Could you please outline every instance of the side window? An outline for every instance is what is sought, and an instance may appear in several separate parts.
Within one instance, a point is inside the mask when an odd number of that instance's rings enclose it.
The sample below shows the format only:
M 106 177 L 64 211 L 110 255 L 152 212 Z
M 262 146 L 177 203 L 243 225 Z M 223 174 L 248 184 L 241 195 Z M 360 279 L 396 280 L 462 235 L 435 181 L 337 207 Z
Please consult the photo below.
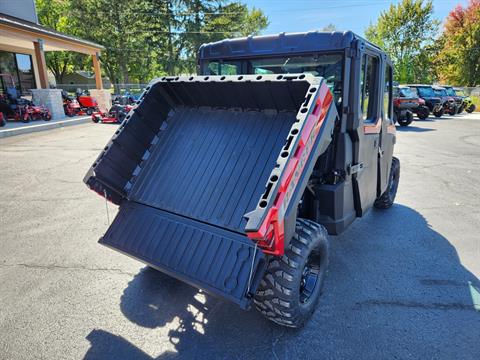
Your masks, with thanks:
M 217 62 L 212 62 L 209 62 L 205 69 L 205 75 L 219 75 L 219 63 Z
M 240 62 L 232 62 L 212 61 L 204 66 L 204 75 L 236 75 L 240 73 L 239 69 L 240 69 Z
M 235 75 L 239 74 L 239 71 L 238 70 L 240 65 L 235 63 L 221 63 L 220 66 L 220 75 Z
M 383 106 L 383 113 L 386 119 L 392 119 L 392 70 L 391 66 L 387 65 L 385 71 L 385 76 Z
M 361 82 L 362 88 L 362 105 L 363 119 L 366 121 L 373 121 L 375 116 L 374 112 L 375 100 L 374 96 L 377 92 L 376 91 L 378 86 L 377 82 L 378 62 L 378 58 L 367 55 L 364 55 L 362 62 L 362 73 L 363 81 Z

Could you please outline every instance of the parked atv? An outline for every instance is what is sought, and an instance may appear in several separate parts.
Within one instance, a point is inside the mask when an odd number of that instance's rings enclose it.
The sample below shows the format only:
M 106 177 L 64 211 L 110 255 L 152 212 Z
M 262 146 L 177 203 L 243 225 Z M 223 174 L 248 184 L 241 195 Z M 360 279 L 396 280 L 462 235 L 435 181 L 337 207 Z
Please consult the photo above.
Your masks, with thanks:
M 458 109 L 457 106 L 455 99 L 447 94 L 446 88 L 439 86 L 432 86 L 433 89 L 436 96 L 440 97 L 442 99 L 443 103 L 444 112 L 452 116 L 457 114 Z
M 462 97 L 463 103 L 463 108 L 469 113 L 473 113 L 471 112 L 475 111 L 476 107 L 471 97 L 466 93 L 464 89 L 460 88 L 455 88 L 454 90 L 458 96 Z
M 415 84 L 410 85 L 406 85 L 414 91 L 419 98 L 424 100 L 424 104 L 435 117 L 439 117 L 443 116 L 444 112 L 443 102 L 441 98 L 436 95 L 431 85 Z
M 446 92 L 447 95 L 454 99 L 456 105 L 457 111 L 456 113 L 459 114 L 463 112 L 464 108 L 463 97 L 457 94 L 456 93 L 455 89 L 451 86 L 447 86 L 449 85 L 441 87 L 445 88 Z
M 424 103 L 408 86 L 395 86 L 393 89 L 394 120 L 394 121 L 399 123 L 399 125 L 404 126 L 410 125 L 413 120 L 413 115 L 415 112 L 420 119 L 426 119 L 429 113 L 429 109 L 425 105 L 421 105 L 421 101 Z
M 385 84 L 392 84 L 392 66 L 388 56 L 377 47 L 351 32 L 310 32 L 235 39 L 201 45 L 199 52 L 200 76 L 169 77 L 153 80 L 145 90 L 135 111 L 129 113 L 84 178 L 86 186 L 120 207 L 119 211 L 100 243 L 137 259 L 162 272 L 235 303 L 247 310 L 252 304 L 270 320 L 287 327 L 302 327 L 316 309 L 325 279 L 329 260 L 328 234 L 339 234 L 371 208 L 388 209 L 394 204 L 400 176 L 400 161 L 392 155 L 396 137 L 391 92 L 384 91 Z M 209 70 L 217 66 L 218 75 L 211 75 Z M 362 65 L 367 76 L 361 81 Z M 225 75 L 226 64 L 233 64 Z M 379 102 L 386 92 L 385 102 Z

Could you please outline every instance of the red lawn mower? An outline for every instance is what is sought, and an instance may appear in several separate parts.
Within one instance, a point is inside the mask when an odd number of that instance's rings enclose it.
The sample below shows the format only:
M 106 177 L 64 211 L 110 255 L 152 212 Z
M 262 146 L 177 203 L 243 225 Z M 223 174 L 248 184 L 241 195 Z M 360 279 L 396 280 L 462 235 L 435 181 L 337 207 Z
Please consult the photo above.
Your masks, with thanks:
M 0 95 L 0 111 L 2 114 L 3 121 L 17 121 L 28 122 L 34 120 L 43 120 L 47 121 L 51 120 L 51 114 L 47 107 L 40 105 L 36 105 L 31 101 L 24 98 L 20 97 L 17 91 L 13 77 L 8 74 L 0 74 L 1 77 L 5 77 L 10 79 L 12 85 L 6 88 L 6 95 Z
M 129 112 L 133 109 L 133 105 L 121 105 L 115 102 L 114 104 L 107 113 L 104 113 L 99 111 L 92 114 L 92 121 L 96 123 L 121 123 Z
M 99 112 L 99 109 L 97 100 L 85 92 L 79 91 L 77 89 L 77 100 L 80 106 L 82 111 L 84 111 L 87 115 L 91 115 L 95 112 Z
M 73 97 L 69 95 L 68 94 L 65 90 L 62 90 L 62 95 L 64 111 L 65 115 L 72 117 L 76 115 L 83 115 L 84 113 L 78 101 Z

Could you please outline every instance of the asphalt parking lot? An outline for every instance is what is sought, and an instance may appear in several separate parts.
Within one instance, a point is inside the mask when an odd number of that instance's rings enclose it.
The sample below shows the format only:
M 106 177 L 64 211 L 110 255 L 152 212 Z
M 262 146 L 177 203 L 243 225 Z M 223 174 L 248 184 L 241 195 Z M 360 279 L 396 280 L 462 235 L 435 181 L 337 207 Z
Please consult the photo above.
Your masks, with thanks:
M 401 162 L 401 181 L 396 205 L 388 211 L 373 211 L 356 221 L 342 236 L 331 238 L 330 270 L 321 303 L 312 320 L 301 330 L 284 329 L 268 322 L 254 310 L 246 312 L 145 267 L 136 261 L 96 244 L 107 228 L 106 203 L 82 184 L 82 177 L 117 127 L 111 125 L 87 124 L 0 139 L 0 359 L 167 359 L 171 358 L 228 359 L 480 359 L 480 241 L 478 227 L 480 223 L 480 113 L 414 122 L 411 127 L 399 129 L 396 153 Z M 115 211 L 114 205 L 109 205 L 110 219 Z

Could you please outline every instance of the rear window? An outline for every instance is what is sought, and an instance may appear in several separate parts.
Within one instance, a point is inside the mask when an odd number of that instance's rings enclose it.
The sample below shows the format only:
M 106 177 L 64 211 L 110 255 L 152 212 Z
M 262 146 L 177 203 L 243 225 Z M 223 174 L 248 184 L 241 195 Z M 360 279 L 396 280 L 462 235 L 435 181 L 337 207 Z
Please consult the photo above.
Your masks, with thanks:
M 401 88 L 399 91 L 399 95 L 402 97 L 411 98 L 416 97 L 416 95 L 414 91 L 410 88 Z
M 455 92 L 453 88 L 446 88 L 446 94 L 450 96 L 456 96 Z
M 325 78 L 329 87 L 334 94 L 337 103 L 341 102 L 343 63 L 343 54 L 310 54 L 312 55 L 290 56 L 283 56 L 267 58 L 258 58 L 242 60 L 213 60 L 204 62 L 202 66 L 202 73 L 205 75 L 227 75 L 250 74 L 258 74 L 262 75 L 269 74 L 302 73 L 308 73 Z
M 435 93 L 432 88 L 428 87 L 419 87 L 418 90 L 419 96 L 422 97 L 434 97 L 436 96 Z

